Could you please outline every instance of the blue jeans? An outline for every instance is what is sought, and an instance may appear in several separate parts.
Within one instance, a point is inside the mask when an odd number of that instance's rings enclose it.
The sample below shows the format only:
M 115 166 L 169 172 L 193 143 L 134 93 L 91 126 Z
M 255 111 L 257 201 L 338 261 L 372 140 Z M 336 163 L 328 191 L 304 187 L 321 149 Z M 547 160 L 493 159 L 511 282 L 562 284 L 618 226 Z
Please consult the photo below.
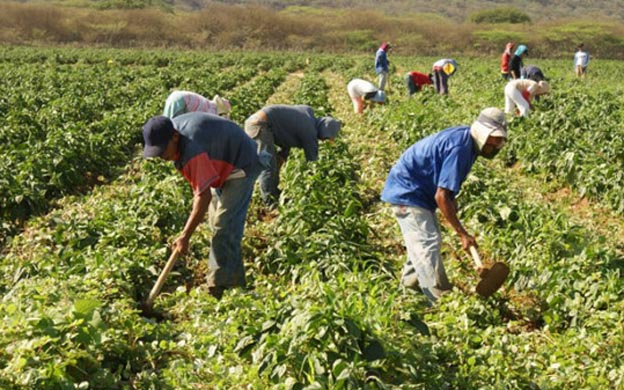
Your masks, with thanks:
M 220 286 L 224 288 L 238 286 L 245 287 L 245 273 L 241 251 L 241 243 L 243 235 L 247 211 L 250 203 L 255 182 L 262 168 L 262 164 L 258 161 L 246 174 L 247 177 L 227 180 L 220 189 L 212 189 L 212 198 L 209 209 L 209 222 L 212 229 L 212 237 L 209 258 L 209 272 L 207 278 L 208 287 Z
M 441 233 L 435 212 L 418 207 L 399 206 L 393 205 L 392 210 L 401 228 L 407 250 L 407 260 L 403 269 L 401 282 L 406 286 L 415 289 L 419 287 L 430 301 L 434 302 L 446 291 L 452 288 L 447 278 L 440 254 L 441 242 Z

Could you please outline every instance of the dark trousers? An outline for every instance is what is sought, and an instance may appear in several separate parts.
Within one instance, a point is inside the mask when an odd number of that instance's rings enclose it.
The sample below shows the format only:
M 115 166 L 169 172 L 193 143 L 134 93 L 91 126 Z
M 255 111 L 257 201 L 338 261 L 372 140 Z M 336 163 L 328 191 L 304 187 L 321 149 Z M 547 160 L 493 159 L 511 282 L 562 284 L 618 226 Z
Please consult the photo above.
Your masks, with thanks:
M 447 95 L 449 91 L 448 90 L 448 75 L 441 69 L 439 70 L 433 70 L 433 84 L 436 92 L 443 95 Z
M 410 74 L 407 74 L 405 77 L 405 82 L 408 89 L 408 93 L 410 97 L 412 95 L 415 93 L 419 90 L 418 86 L 415 84 Z

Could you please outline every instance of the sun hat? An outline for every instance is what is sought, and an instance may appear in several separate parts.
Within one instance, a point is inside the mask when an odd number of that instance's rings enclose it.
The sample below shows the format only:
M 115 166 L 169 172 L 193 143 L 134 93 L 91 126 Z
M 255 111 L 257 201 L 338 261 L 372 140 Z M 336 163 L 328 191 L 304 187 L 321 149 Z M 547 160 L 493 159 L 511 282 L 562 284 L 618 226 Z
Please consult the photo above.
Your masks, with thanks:
M 537 85 L 538 89 L 538 94 L 542 94 L 549 93 L 550 91 L 550 86 L 548 82 L 544 80 L 540 81 L 539 81 Z
M 480 152 L 490 136 L 507 138 L 507 127 L 505 115 L 501 110 L 495 107 L 488 107 L 480 112 L 479 117 L 471 124 L 470 133 Z
M 221 97 L 218 94 L 214 96 L 213 101 L 216 104 L 217 108 L 217 114 L 220 115 L 229 114 L 231 110 L 231 106 L 230 101 L 226 99 Z
M 149 158 L 161 156 L 164 152 L 175 131 L 172 121 L 168 117 L 162 116 L 156 116 L 149 119 L 143 126 L 144 150 L 144 157 Z

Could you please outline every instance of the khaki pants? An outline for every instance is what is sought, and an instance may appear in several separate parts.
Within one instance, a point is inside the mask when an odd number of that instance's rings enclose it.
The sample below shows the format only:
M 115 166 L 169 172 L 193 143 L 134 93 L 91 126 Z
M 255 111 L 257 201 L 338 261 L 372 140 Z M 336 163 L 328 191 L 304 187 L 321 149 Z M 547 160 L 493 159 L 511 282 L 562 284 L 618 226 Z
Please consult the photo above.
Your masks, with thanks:
M 419 207 L 395 206 L 391 207 L 401 229 L 407 250 L 407 260 L 404 266 L 401 283 L 410 288 L 420 288 L 430 301 L 436 301 L 445 291 L 449 291 L 452 287 L 447 278 L 440 254 L 441 242 L 441 235 L 437 218 L 435 212 Z

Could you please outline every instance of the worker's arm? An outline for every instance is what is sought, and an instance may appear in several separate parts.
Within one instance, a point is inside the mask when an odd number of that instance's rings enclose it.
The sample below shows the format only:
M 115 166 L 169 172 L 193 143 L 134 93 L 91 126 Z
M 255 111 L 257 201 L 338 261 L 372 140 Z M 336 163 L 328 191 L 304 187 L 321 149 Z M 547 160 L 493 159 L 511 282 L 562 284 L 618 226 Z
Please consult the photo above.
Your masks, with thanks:
M 442 187 L 438 187 L 435 196 L 436 203 L 443 215 L 460 237 L 462 244 L 462 248 L 468 252 L 470 246 L 478 247 L 474 237 L 467 233 L 467 232 L 462 225 L 457 216 L 457 206 L 451 191 Z
M 207 189 L 199 194 L 194 196 L 192 210 L 188 218 L 183 231 L 174 243 L 174 247 L 181 253 L 187 253 L 190 238 L 198 226 L 202 221 L 209 207 L 212 197 L 210 189 Z

